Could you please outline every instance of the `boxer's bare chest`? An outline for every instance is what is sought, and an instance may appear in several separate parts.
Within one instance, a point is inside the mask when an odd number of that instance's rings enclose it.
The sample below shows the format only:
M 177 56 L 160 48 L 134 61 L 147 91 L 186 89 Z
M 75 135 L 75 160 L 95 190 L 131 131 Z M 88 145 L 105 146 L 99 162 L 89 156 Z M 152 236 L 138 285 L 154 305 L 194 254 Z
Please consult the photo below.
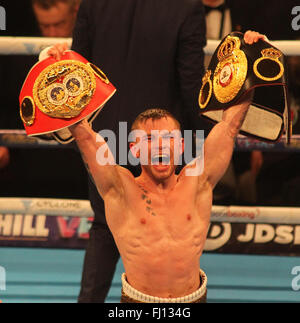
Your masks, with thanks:
M 124 234 L 128 238 L 129 234 L 134 238 L 138 239 L 143 236 L 143 240 L 148 237 L 150 241 L 168 238 L 175 239 L 200 235 L 209 223 L 209 218 L 211 207 L 211 190 L 205 185 L 200 186 L 192 181 L 182 181 L 178 183 L 170 190 L 163 192 L 156 190 L 152 190 L 143 183 L 137 181 L 133 183 L 126 184 L 126 198 L 123 202 L 115 203 L 116 208 L 108 208 L 108 221 L 111 228 L 112 232 L 119 236 Z M 121 217 L 123 220 L 119 221 Z
M 144 186 L 139 184 L 139 189 L 133 200 L 134 202 L 133 206 L 136 211 L 135 214 L 142 224 L 147 224 L 147 218 L 150 222 L 152 219 L 159 222 L 164 221 L 168 222 L 172 217 L 174 219 L 176 215 L 180 214 L 180 218 L 184 217 L 187 221 L 191 220 L 191 213 L 195 213 L 195 202 L 194 193 L 190 188 L 185 191 L 181 190 L 176 187 L 174 189 L 167 192 L 155 192 L 151 191 Z
M 152 236 L 157 238 L 161 235 L 171 235 L 174 239 L 200 229 L 202 223 L 209 219 L 210 208 L 211 202 L 203 197 L 209 193 L 204 187 L 199 193 L 195 184 L 187 185 L 187 183 L 178 183 L 173 189 L 166 192 L 151 191 L 147 186 L 137 182 L 137 187 L 135 191 L 131 196 L 126 208 L 130 214 L 128 221 L 140 231 L 149 232 Z
M 128 183 L 126 193 L 126 199 L 124 202 L 116 203 L 116 208 L 108 210 L 113 213 L 108 214 L 108 222 L 123 259 L 127 265 L 132 261 L 136 263 L 141 259 L 148 257 L 153 260 L 154 264 L 158 263 L 162 263 L 166 255 L 175 262 L 182 263 L 183 258 L 188 262 L 200 256 L 202 252 L 209 223 L 211 207 L 211 189 L 204 185 L 199 191 L 199 186 L 191 183 L 183 182 L 173 188 L 165 193 L 153 192 L 147 186 L 140 183 L 134 183 L 135 185 Z M 120 217 L 124 219 L 119 222 Z M 148 262 L 149 267 L 152 262 Z

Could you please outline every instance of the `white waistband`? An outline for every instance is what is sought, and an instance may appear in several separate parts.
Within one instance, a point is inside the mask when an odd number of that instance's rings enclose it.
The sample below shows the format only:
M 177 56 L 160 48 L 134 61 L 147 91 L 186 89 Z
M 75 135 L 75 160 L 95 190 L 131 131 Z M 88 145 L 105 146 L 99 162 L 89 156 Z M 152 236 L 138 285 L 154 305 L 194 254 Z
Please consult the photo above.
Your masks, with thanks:
M 193 293 L 183 297 L 173 298 L 161 298 L 152 296 L 142 293 L 130 286 L 126 279 L 126 275 L 124 272 L 122 275 L 122 286 L 124 294 L 125 294 L 129 297 L 137 301 L 145 303 L 191 303 L 196 301 L 202 297 L 206 292 L 207 282 L 207 278 L 204 272 L 200 269 L 201 283 L 201 285 L 199 289 Z

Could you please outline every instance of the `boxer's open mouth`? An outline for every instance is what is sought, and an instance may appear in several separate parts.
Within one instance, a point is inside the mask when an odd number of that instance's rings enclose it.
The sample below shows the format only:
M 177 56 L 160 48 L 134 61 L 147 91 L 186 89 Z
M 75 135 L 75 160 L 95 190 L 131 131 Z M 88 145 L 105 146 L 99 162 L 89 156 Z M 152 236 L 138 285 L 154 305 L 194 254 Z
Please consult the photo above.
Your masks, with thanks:
M 170 156 L 166 154 L 156 154 L 158 155 L 154 155 L 151 160 L 153 164 L 157 164 L 161 163 L 168 164 L 170 161 Z

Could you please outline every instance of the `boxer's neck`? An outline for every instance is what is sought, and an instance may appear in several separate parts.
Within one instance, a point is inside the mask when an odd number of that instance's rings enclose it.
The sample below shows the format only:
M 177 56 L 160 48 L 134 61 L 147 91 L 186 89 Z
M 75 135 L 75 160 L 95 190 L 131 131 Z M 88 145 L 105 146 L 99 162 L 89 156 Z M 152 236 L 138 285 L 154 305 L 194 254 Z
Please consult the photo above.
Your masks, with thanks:
M 146 190 L 148 190 L 154 193 L 166 193 L 173 189 L 175 186 L 177 182 L 177 178 L 178 176 L 174 174 L 168 178 L 163 180 L 158 180 L 151 176 L 146 172 L 142 172 L 142 174 L 138 177 L 136 179 L 137 184 L 141 186 Z

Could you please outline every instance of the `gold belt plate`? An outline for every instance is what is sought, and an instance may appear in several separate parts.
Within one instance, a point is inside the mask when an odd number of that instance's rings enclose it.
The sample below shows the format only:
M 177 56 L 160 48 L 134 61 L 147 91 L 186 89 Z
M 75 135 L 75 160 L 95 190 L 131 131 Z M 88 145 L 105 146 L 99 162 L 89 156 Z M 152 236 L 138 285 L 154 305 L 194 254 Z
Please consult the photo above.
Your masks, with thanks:
M 247 58 L 245 54 L 242 50 L 236 49 L 232 53 L 229 57 L 227 57 L 219 62 L 215 70 L 213 80 L 213 88 L 214 94 L 217 100 L 222 103 L 227 103 L 234 99 L 242 87 L 244 83 L 247 76 L 248 67 L 248 63 Z
M 93 70 L 87 65 L 81 62 L 73 60 L 66 60 L 64 61 L 60 61 L 49 66 L 42 71 L 35 81 L 33 89 L 33 97 L 38 109 L 50 117 L 59 118 L 72 118 L 78 116 L 84 108 L 88 105 L 94 94 L 96 87 L 96 79 Z

